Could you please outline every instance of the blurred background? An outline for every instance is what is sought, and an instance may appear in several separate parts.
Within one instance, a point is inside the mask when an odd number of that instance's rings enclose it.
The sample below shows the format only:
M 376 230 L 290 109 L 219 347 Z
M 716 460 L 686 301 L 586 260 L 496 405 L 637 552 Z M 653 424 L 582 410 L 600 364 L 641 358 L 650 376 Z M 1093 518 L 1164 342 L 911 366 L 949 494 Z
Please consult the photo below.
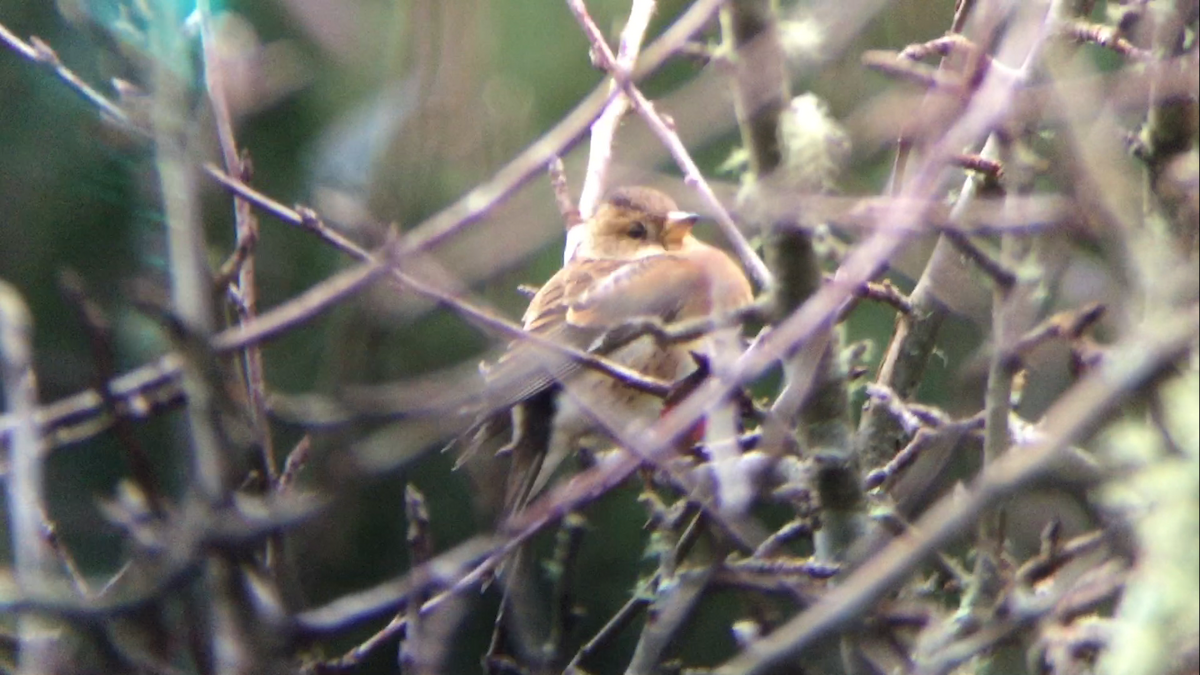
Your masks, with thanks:
M 560 119 L 603 79 L 589 62 L 587 43 L 563 2 L 462 0 L 258 0 L 222 3 L 217 24 L 239 144 L 253 161 L 252 185 L 286 204 L 307 203 L 361 244 L 380 241 L 380 222 L 410 228 L 480 183 Z M 136 280 L 164 283 L 165 248 L 152 152 L 100 118 L 95 110 L 44 69 L 0 49 L 0 277 L 18 286 L 34 313 L 39 397 L 47 403 L 92 386 L 96 372 L 79 318 L 59 288 L 64 270 L 77 272 L 113 324 L 121 372 L 146 362 L 168 348 L 157 325 L 131 306 L 129 287 Z M 848 196 L 881 194 L 891 168 L 891 142 L 902 119 L 880 119 L 880 101 L 898 87 L 859 63 L 866 49 L 896 49 L 943 35 L 953 11 L 953 0 L 902 0 L 889 3 L 784 3 L 795 20 L 787 37 L 796 93 L 814 91 L 845 126 L 853 146 L 837 189 Z M 485 358 L 500 343 L 443 310 L 385 284 L 265 346 L 266 381 L 273 392 L 330 392 L 349 383 L 387 382 Z M 314 603 L 391 578 L 405 570 L 403 486 L 411 482 L 427 495 L 436 548 L 443 551 L 479 530 L 465 477 L 450 470 L 452 457 L 434 452 L 368 483 L 348 486 L 334 513 L 300 529 L 291 542 L 304 602 Z M 561 263 L 563 225 L 548 181 L 539 176 L 483 220 L 437 249 L 437 257 L 477 300 L 516 320 L 526 304 L 516 285 L 544 281 Z M 90 84 L 116 98 L 113 80 L 144 82 L 148 56 L 122 0 L 0 1 L 0 21 L 19 36 L 37 35 Z M 126 470 L 115 441 L 106 435 L 56 451 L 49 464 L 50 515 L 87 575 L 103 576 L 121 564 L 121 542 L 100 511 Z M 645 90 L 672 119 L 704 172 L 731 204 L 737 177 L 723 170 L 738 142 L 728 83 L 719 68 L 678 57 L 646 83 Z M 629 597 L 645 542 L 638 527 L 612 525 L 646 518 L 633 489 L 588 513 L 600 537 L 590 537 L 580 572 L 590 582 L 582 634 L 589 634 Z M 971 361 L 985 332 L 990 292 L 983 283 L 962 291 L 921 396 L 954 412 L 978 409 L 978 362 Z M 257 258 L 261 310 L 310 288 L 351 261 L 314 237 L 263 215 Z M 612 182 L 653 184 L 673 193 L 685 208 L 700 209 L 668 155 L 633 115 L 618 133 Z M 185 479 L 179 411 L 138 427 L 168 488 L 178 492 Z M 229 195 L 202 180 L 203 212 L 211 263 L 218 266 L 233 248 L 233 213 Z M 301 479 L 328 486 L 327 470 L 350 443 L 373 443 L 385 448 L 406 442 L 382 428 L 360 437 L 316 438 L 316 460 Z M 685 647 L 691 662 L 713 663 L 733 649 L 725 615 L 707 609 L 695 634 L 713 637 Z M 847 340 L 874 339 L 873 362 L 892 330 L 893 312 L 864 303 L 847 324 Z M 1045 355 L 1045 367 L 1027 393 L 1031 417 L 1066 384 L 1066 353 Z M 491 628 L 487 612 L 471 612 L 458 672 L 472 672 Z M 624 0 L 591 0 L 588 9 L 613 39 L 629 10 Z M 202 156 L 219 162 L 211 116 L 193 87 Z M 919 242 L 893 278 L 907 291 L 928 248 Z M 586 158 L 586 138 L 563 160 L 577 195 Z M 683 0 L 663 0 L 649 33 L 654 36 L 688 5 Z M 282 454 L 299 440 L 299 431 L 277 424 L 272 434 Z M 370 667 L 390 673 L 395 651 L 381 650 Z M 716 228 L 705 227 L 702 236 L 720 243 Z M 494 593 L 466 601 L 495 604 Z M 340 641 L 349 648 L 370 630 Z M 123 102 L 135 110 L 139 99 L 133 92 Z M 625 657 L 615 653 L 607 667 L 619 667 Z M 715 26 L 704 37 L 715 45 Z

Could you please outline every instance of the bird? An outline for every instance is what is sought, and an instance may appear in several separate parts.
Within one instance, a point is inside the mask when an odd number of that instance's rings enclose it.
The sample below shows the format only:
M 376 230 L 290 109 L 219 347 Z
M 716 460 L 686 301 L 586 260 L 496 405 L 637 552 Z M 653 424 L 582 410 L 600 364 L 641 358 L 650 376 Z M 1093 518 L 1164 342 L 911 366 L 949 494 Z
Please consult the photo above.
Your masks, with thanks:
M 599 340 L 634 320 L 648 319 L 666 323 L 722 315 L 752 303 L 754 291 L 741 266 L 721 249 L 701 241 L 692 233 L 699 216 L 680 210 L 670 196 L 651 188 L 635 186 L 614 189 L 605 196 L 592 217 L 574 226 L 584 228 L 572 256 L 533 296 L 521 321 L 526 333 L 586 352 L 595 349 Z M 622 382 L 607 374 L 584 368 L 577 360 L 521 339 L 484 372 L 491 414 L 475 426 L 475 447 L 508 433 L 508 442 L 501 452 L 511 457 L 503 501 L 503 515 L 513 515 L 544 484 L 557 465 L 574 450 L 617 440 L 587 411 L 604 410 L 607 418 L 629 425 L 650 424 L 663 412 L 663 399 Z M 645 334 L 603 355 L 643 375 L 668 382 L 678 382 L 696 368 L 695 352 L 711 363 L 728 362 L 736 353 L 741 331 L 735 325 L 683 343 L 662 344 Z
M 483 492 L 503 492 L 497 516 L 503 519 L 519 514 L 570 453 L 587 448 L 599 451 L 616 444 L 620 433 L 655 421 L 665 408 L 663 399 L 596 370 L 584 368 L 579 360 L 537 343 L 547 341 L 587 352 L 600 350 L 611 333 L 640 319 L 667 323 L 724 314 L 752 303 L 753 289 L 741 267 L 721 249 L 702 242 L 691 232 L 699 216 L 681 211 L 668 195 L 647 187 L 624 187 L 608 192 L 592 217 L 573 227 L 583 228 L 575 240 L 577 245 L 562 267 L 534 294 L 521 320 L 524 331 L 540 340 L 514 340 L 503 355 L 484 370 L 485 413 L 475 428 L 467 455 L 508 456 L 508 472 L 502 490 L 487 476 L 476 482 Z M 633 337 L 602 355 L 643 376 L 669 382 L 683 381 L 698 367 L 694 352 L 713 368 L 732 360 L 740 343 L 740 328 L 733 324 L 686 342 L 664 343 L 647 334 Z M 529 553 L 518 549 L 496 574 L 507 582 L 489 654 L 496 656 L 508 645 L 536 661 L 547 630 L 547 617 L 541 616 Z M 615 431 L 591 416 L 595 410 L 626 428 Z

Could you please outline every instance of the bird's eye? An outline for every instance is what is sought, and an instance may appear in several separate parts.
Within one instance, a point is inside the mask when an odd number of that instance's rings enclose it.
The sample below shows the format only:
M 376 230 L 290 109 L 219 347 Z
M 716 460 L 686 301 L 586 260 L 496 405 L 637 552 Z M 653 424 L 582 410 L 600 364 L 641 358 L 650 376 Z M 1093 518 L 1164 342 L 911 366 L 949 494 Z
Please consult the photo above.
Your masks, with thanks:
M 646 225 L 640 221 L 635 221 L 630 227 L 628 231 L 628 236 L 634 239 L 641 240 L 647 238 L 648 232 Z

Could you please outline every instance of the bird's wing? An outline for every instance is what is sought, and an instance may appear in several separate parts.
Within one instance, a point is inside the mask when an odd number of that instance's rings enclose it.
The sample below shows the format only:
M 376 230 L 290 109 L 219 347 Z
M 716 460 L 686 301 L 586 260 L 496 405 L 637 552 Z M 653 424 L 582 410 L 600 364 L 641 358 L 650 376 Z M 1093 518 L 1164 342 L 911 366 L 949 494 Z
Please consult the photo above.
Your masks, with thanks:
M 568 309 L 565 321 L 577 331 L 592 330 L 594 339 L 605 332 L 626 325 L 632 328 L 630 320 L 640 317 L 669 322 L 701 318 L 730 311 L 750 304 L 753 300 L 752 289 L 740 267 L 720 249 L 693 241 L 682 251 L 640 259 L 597 280 Z M 740 329 L 731 327 L 708 333 L 702 338 L 675 346 L 680 350 L 703 352 L 723 368 L 740 354 Z M 628 331 L 607 336 L 618 343 L 637 334 Z
M 567 316 L 573 306 L 595 286 L 613 275 L 618 274 L 636 261 L 594 259 L 576 261 L 560 270 L 543 286 L 531 301 L 522 319 L 524 328 L 531 333 L 558 339 L 574 337 L 561 334 L 568 325 Z M 582 347 L 586 345 L 575 344 Z
M 582 288 L 568 308 L 565 318 L 567 324 L 577 329 L 590 329 L 598 333 L 618 326 L 634 318 L 645 317 L 669 321 L 682 316 L 696 316 L 707 313 L 711 307 L 711 285 L 704 267 L 686 256 L 663 254 L 630 261 L 604 275 L 594 277 L 586 287 Z
M 707 286 L 703 268 L 686 259 L 669 254 L 631 260 L 583 260 L 559 270 L 536 294 L 523 318 L 524 329 L 538 336 L 583 351 L 608 330 L 636 317 L 656 317 L 668 322 L 695 303 L 707 304 Z M 568 357 L 527 342 L 517 341 L 488 371 L 489 402 L 496 408 L 508 406 L 525 399 L 573 374 L 581 366 Z

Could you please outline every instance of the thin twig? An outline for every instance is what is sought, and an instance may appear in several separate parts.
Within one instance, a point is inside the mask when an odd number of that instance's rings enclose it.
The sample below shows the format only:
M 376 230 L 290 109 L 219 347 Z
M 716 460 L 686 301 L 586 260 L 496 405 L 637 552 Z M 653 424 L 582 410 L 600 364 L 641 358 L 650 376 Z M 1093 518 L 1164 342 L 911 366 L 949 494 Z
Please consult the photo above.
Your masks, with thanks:
M 612 155 L 614 138 L 619 125 L 629 106 L 628 98 L 623 92 L 618 78 L 614 78 L 609 85 L 610 90 L 617 93 L 608 103 L 604 110 L 591 127 L 588 162 L 579 202 L 580 215 L 586 219 L 593 215 L 606 189 L 606 178 Z M 633 71 L 649 21 L 655 10 L 655 0 L 633 0 L 628 18 L 621 34 L 617 53 L 613 65 L 624 77 L 628 77 Z M 565 259 L 569 259 L 572 250 L 565 251 Z M 603 36 L 591 36 L 603 42 Z
M 960 590 L 966 587 L 970 580 L 970 574 L 959 561 L 943 551 L 938 551 L 932 557 L 931 564 L 945 580 L 942 587 L 949 587 L 955 590 Z M 893 536 L 900 536 L 909 533 L 914 526 L 893 510 L 886 510 L 876 515 L 876 518 L 887 531 Z
M 977 154 L 960 154 L 953 159 L 954 164 L 970 171 L 974 171 L 983 174 L 987 180 L 997 180 L 1001 178 L 1003 173 L 1003 164 L 993 159 L 987 158 Z
M 310 320 L 371 284 L 389 269 L 387 260 L 376 256 L 373 261 L 339 273 L 257 318 L 251 323 L 227 329 L 212 338 L 211 347 L 218 353 L 236 351 L 248 345 L 267 340 Z M 170 354 L 109 381 L 108 389 L 119 403 L 121 414 L 135 418 L 145 418 L 184 401 L 180 386 L 181 364 L 178 355 Z M 94 390 L 88 390 L 42 408 L 38 413 L 38 421 L 47 437 L 46 451 L 65 444 L 74 443 L 102 432 L 113 422 L 107 417 L 103 397 Z M 6 416 L 0 419 L 0 441 L 12 435 L 15 421 Z
M 1056 572 L 1070 562 L 1099 549 L 1106 543 L 1107 539 L 1104 531 L 1093 531 L 1076 537 L 1061 545 L 1056 542 L 1052 546 L 1046 547 L 1035 556 L 1024 563 L 1015 571 L 1015 580 L 1021 584 L 1032 587 Z
M 650 598 L 643 594 L 635 593 L 618 611 L 613 614 L 600 630 L 581 646 L 563 671 L 567 675 L 576 675 L 586 671 L 579 670 L 580 664 L 586 659 L 606 648 L 616 635 L 631 623 L 637 615 L 651 604 Z M 652 588 L 657 581 L 656 577 L 646 584 Z
M 285 492 L 293 488 L 300 472 L 307 464 L 312 440 L 310 434 L 305 434 L 287 455 L 283 468 L 275 485 L 276 492 Z
M 906 316 L 912 313 L 912 301 L 889 280 L 885 279 L 878 282 L 868 282 L 856 292 L 856 297 L 881 303 L 894 309 L 900 314 Z
M 865 388 L 873 406 L 878 404 L 899 424 L 905 433 L 910 436 L 914 434 L 921 428 L 938 428 L 950 422 L 949 416 L 943 411 L 937 408 L 906 401 L 899 396 L 897 392 L 883 384 L 875 383 L 868 383 Z
M 671 385 L 643 375 L 603 357 L 575 350 L 555 342 L 529 335 L 518 327 L 452 294 L 438 289 L 398 270 L 386 256 L 370 252 L 325 225 L 311 209 L 287 207 L 234 179 L 211 164 L 205 170 L 227 188 L 285 222 L 310 230 L 340 250 L 365 262 L 357 267 L 341 272 L 245 324 L 225 330 L 212 338 L 212 347 L 219 353 L 239 350 L 271 338 L 308 321 L 374 282 L 387 272 L 412 290 L 453 307 L 470 320 L 506 338 L 523 339 L 622 381 L 631 386 L 658 396 L 665 396 Z M 119 402 L 122 414 L 142 419 L 183 401 L 179 386 L 179 361 L 173 357 L 167 356 L 116 378 L 109 383 L 109 390 Z M 39 422 L 49 436 L 49 447 L 77 442 L 101 432 L 113 422 L 106 417 L 103 397 L 90 389 L 39 410 Z M 16 423 L 7 417 L 0 418 L 0 442 L 8 437 Z
M 653 318 L 635 318 L 608 330 L 592 343 L 590 351 L 601 353 L 606 353 L 619 348 L 645 335 L 651 336 L 660 344 L 673 344 L 690 341 L 710 333 L 734 326 L 740 326 L 750 320 L 760 320 L 764 318 L 768 310 L 767 304 L 761 299 L 751 304 L 719 315 L 669 323 Z
M 419 294 L 447 305 L 472 322 L 507 339 L 524 340 L 537 347 L 565 357 L 583 366 L 606 374 L 636 389 L 659 396 L 665 396 L 669 385 L 605 358 L 574 349 L 564 344 L 528 333 L 518 326 L 450 292 L 439 289 L 395 267 L 390 267 L 390 274 L 396 281 Z M 307 229 L 345 253 L 364 261 L 373 259 L 374 255 L 326 225 L 315 211 L 306 207 L 289 208 L 227 175 L 209 164 L 206 168 L 222 185 L 285 222 Z
M 923 60 L 931 56 L 938 56 L 945 57 L 958 54 L 962 56 L 981 55 L 977 46 L 970 40 L 960 33 L 952 32 L 944 36 L 923 43 L 913 44 L 906 47 L 898 54 L 897 58 L 912 61 Z
M 774 576 L 802 576 L 817 579 L 826 579 L 835 576 L 840 570 L 840 566 L 811 558 L 795 558 L 776 556 L 766 559 L 756 555 L 750 558 L 727 560 L 724 564 L 725 568 L 731 571 L 744 573 L 763 574 Z
M 917 429 L 911 441 L 903 448 L 885 465 L 868 472 L 864 481 L 864 490 L 871 490 L 882 487 L 886 489 L 905 469 L 913 464 L 926 449 L 948 438 L 953 438 L 965 433 L 983 428 L 983 415 L 977 415 L 961 422 L 954 422 L 937 428 L 923 427 Z
M 1065 447 L 1094 426 L 1111 409 L 1186 353 L 1196 338 L 1200 319 L 1194 312 L 1187 316 L 1176 316 L 1133 334 L 1114 348 L 1122 356 L 1119 367 L 1107 366 L 1078 383 L 1045 416 L 1051 423 L 1042 439 L 1018 452 L 1008 454 L 981 474 L 965 498 L 951 494 L 934 505 L 916 526 L 913 534 L 893 542 L 865 563 L 816 606 L 777 630 L 768 640 L 730 662 L 717 672 L 761 673 L 760 668 L 847 624 L 917 567 L 924 558 L 971 527 L 982 510 L 1045 476 L 1055 468 Z M 542 529 L 622 483 L 641 463 L 626 453 L 620 453 L 552 489 L 511 520 L 502 537 L 472 539 L 430 561 L 423 571 L 414 570 L 399 578 L 297 614 L 294 625 L 305 632 L 320 633 L 344 629 L 368 619 L 394 612 L 407 598 L 417 577 L 430 574 L 429 583 L 448 583 L 444 590 L 428 599 L 421 611 L 432 611 L 453 596 L 477 586 L 495 566 Z
M 998 286 L 1005 289 L 1010 288 L 1017 282 L 1016 274 L 963 234 L 953 231 L 948 231 L 943 234 L 949 242 L 967 257 Z
M 938 288 L 963 265 L 946 231 L 939 240 L 909 299 L 913 310 L 903 316 L 887 348 L 875 381 L 894 392 L 899 400 L 911 398 L 922 380 L 927 364 L 936 344 L 941 325 L 950 312 L 949 307 L 938 298 Z M 891 460 L 893 449 L 902 441 L 896 419 L 883 410 L 870 407 L 861 417 L 855 442 L 863 461 L 869 465 L 882 465 Z M 951 214 L 951 221 L 975 201 L 980 182 L 969 176 L 964 183 Z M 997 142 L 993 136 L 986 141 L 982 155 L 995 155 Z
M 797 518 L 790 521 L 771 534 L 753 553 L 753 557 L 760 558 L 771 558 L 788 541 L 802 537 L 811 537 L 814 531 L 812 518 Z
M 1097 303 L 1091 303 L 1081 308 L 1056 313 L 1026 333 L 1006 350 L 1013 356 L 1022 358 L 1037 347 L 1050 340 L 1061 339 L 1074 342 L 1080 339 L 1089 328 L 1102 318 L 1105 311 L 1104 305 Z
M 1005 352 L 1016 336 L 1024 332 L 1035 311 L 1035 291 L 1037 282 L 1032 282 L 1027 275 L 1019 279 L 1008 269 L 1019 267 L 1032 256 L 1032 245 L 1028 240 L 1006 235 L 1000 242 L 1000 260 L 994 260 L 973 246 L 965 236 L 947 232 L 950 241 L 993 277 L 992 328 L 993 349 L 989 359 L 984 401 L 983 463 L 985 467 L 999 460 L 1010 445 L 1009 420 L 1013 407 L 1013 397 L 1016 369 Z M 975 560 L 972 574 L 959 605 L 960 614 L 972 620 L 989 617 L 1009 580 L 1002 560 L 1006 545 L 1006 513 L 1002 506 L 985 512 L 979 519 L 974 544 Z M 995 183 L 993 191 L 999 195 L 1031 191 L 1030 180 L 1021 180 L 1022 172 L 1018 172 L 1003 184 Z M 1013 165 L 1012 138 L 998 136 L 996 160 L 1003 165 Z M 981 665 L 983 675 L 995 672 L 995 659 Z M 1008 277 L 1002 277 L 997 270 L 1002 270 Z
M 699 192 L 708 207 L 715 216 L 716 222 L 750 274 L 761 288 L 769 288 L 771 284 L 771 274 L 702 175 L 674 128 L 653 106 L 634 84 L 631 78 L 619 69 L 616 58 L 604 40 L 601 32 L 589 15 L 582 0 L 567 0 L 568 5 L 592 45 L 598 66 L 610 73 L 625 92 L 635 109 L 643 118 L 652 131 L 670 152 L 683 172 L 685 182 Z
M 129 128 L 133 126 L 126 112 L 98 91 L 94 89 L 60 61 L 58 55 L 47 43 L 36 37 L 31 37 L 28 42 L 23 41 L 2 24 L 0 24 L 0 40 L 14 51 L 30 61 L 48 67 L 60 79 L 109 119 Z
M 589 529 L 587 520 L 581 514 L 575 513 L 564 518 L 559 530 L 553 556 L 549 564 L 553 579 L 553 589 L 550 600 L 551 606 L 550 633 L 542 647 L 551 662 L 560 662 L 564 646 L 577 622 L 577 609 L 575 605 L 575 587 L 578 576 L 579 557 L 584 537 Z
M 490 180 L 470 191 L 452 204 L 413 228 L 405 237 L 405 253 L 414 254 L 430 250 L 479 220 L 539 172 L 555 157 L 561 157 L 602 112 L 608 101 L 617 94 L 604 84 L 594 90 L 555 126 L 497 172 Z M 655 42 L 644 49 L 636 67 L 628 76 L 633 82 L 655 71 L 707 24 L 724 0 L 697 0 L 666 29 Z M 84 81 L 60 63 L 55 65 L 64 81 L 102 111 L 113 110 L 117 119 L 128 119 L 120 108 L 109 99 L 91 89 Z M 33 63 L 42 62 L 36 49 L 18 38 L 0 24 L 0 40 Z
M 408 628 L 408 618 L 402 614 L 397 614 L 382 628 L 338 657 L 309 665 L 300 672 L 307 674 L 312 673 L 316 675 L 327 675 L 331 673 L 352 672 L 357 669 L 365 659 L 383 645 L 389 644 Z
M 949 495 L 938 502 L 916 523 L 911 533 L 890 543 L 832 589 L 814 605 L 714 671 L 717 675 L 761 675 L 786 658 L 793 658 L 816 641 L 829 636 L 853 622 L 882 596 L 896 588 L 930 555 L 976 524 L 977 518 L 995 504 L 1048 476 L 1069 446 L 1101 422 L 1110 411 L 1190 350 L 1200 328 L 1200 317 L 1193 313 L 1141 328 L 1120 343 L 1121 367 L 1104 367 L 1079 382 L 1046 412 L 1047 427 L 1045 439 L 1018 452 L 1009 452 L 983 470 L 966 495 Z
M 203 60 L 203 73 L 206 91 L 214 114 L 215 124 L 223 162 L 226 171 L 244 181 L 249 180 L 249 163 L 242 157 L 235 138 L 232 119 L 227 99 L 224 66 L 217 46 L 210 0 L 198 0 L 196 8 L 199 15 Z M 258 296 L 254 250 L 258 237 L 258 222 L 249 202 L 234 196 L 235 244 L 239 259 L 235 284 L 240 300 L 237 313 L 240 325 L 252 322 L 257 313 Z M 273 438 L 268 424 L 262 354 L 258 345 L 249 345 L 242 352 L 242 356 L 245 384 L 250 404 L 250 417 L 255 428 L 257 444 L 262 456 L 262 463 L 269 481 L 273 484 L 278 476 Z M 268 553 L 269 558 L 274 558 L 274 551 Z
M 953 230 L 966 235 L 1034 234 L 1058 228 L 1084 235 L 1089 231 L 1079 219 L 1079 206 L 1070 199 L 1055 194 L 1011 195 L 1005 200 L 1005 209 L 998 209 L 988 200 L 961 200 L 950 206 L 941 197 L 928 204 L 900 196 L 858 197 L 823 195 L 794 195 L 775 190 L 765 193 L 765 203 L 760 205 L 764 218 L 788 226 L 789 215 L 800 211 L 806 218 L 794 222 L 794 227 L 813 230 L 812 223 L 826 223 L 835 230 L 872 231 L 879 229 L 894 214 L 901 211 L 922 211 L 926 216 L 914 224 L 910 234 L 934 234 Z
M 122 413 L 122 406 L 110 386 L 115 379 L 115 349 L 109 323 L 101 308 L 89 297 L 81 276 L 71 270 L 60 274 L 60 285 L 73 305 L 89 338 L 95 370 L 95 391 L 99 392 L 106 413 L 112 421 L 113 428 L 126 456 L 132 478 L 144 495 L 152 511 L 160 516 L 165 513 L 166 501 L 147 453 L 134 432 L 130 419 Z
M 556 125 L 500 170 L 487 182 L 475 188 L 455 202 L 408 232 L 406 236 L 407 252 L 416 253 L 429 250 L 479 220 L 540 171 L 554 156 L 562 156 L 602 112 L 605 106 L 618 92 L 609 90 L 608 84 L 602 84 L 584 99 Z M 636 67 L 628 78 L 635 81 L 655 71 L 710 20 L 725 0 L 697 0 L 653 43 L 644 49 Z
M 425 564 L 433 557 L 434 545 L 428 508 L 424 494 L 412 484 L 407 483 L 404 492 L 404 510 L 407 527 L 405 539 L 408 552 L 410 568 Z M 427 656 L 437 653 L 439 648 L 423 639 L 424 624 L 418 612 L 400 613 L 388 624 L 392 626 L 407 621 L 399 654 L 400 662 L 405 671 L 421 672 L 426 663 Z M 405 607 L 419 607 L 427 595 L 427 591 L 415 591 Z M 370 652 L 360 651 L 362 657 Z
M 45 543 L 54 553 L 61 563 L 63 569 L 76 592 L 82 597 L 86 598 L 92 596 L 92 591 L 86 578 L 82 573 L 77 564 L 74 557 L 58 535 L 57 526 L 43 514 L 43 525 L 42 532 Z
M 580 212 L 572 198 L 563 163 L 560 157 L 555 157 L 548 164 L 547 168 L 558 209 L 564 223 L 564 229 L 569 231 L 576 225 L 580 224 L 582 220 Z
M 37 402 L 36 375 L 33 368 L 32 319 L 24 302 L 16 288 L 0 279 L 0 381 L 6 403 L 17 423 L 9 453 L 12 468 L 7 484 L 7 504 L 12 545 L 13 570 L 17 588 L 26 595 L 49 592 L 56 576 L 53 572 L 56 560 L 44 537 L 43 524 L 45 520 L 45 468 L 36 416 Z M 36 616 L 24 616 L 19 622 L 20 668 L 21 673 L 49 672 L 57 647 L 57 640 L 53 637 L 56 627 L 51 620 Z
M 1152 59 L 1151 53 L 1134 45 L 1120 33 L 1119 29 L 1108 25 L 1092 23 L 1080 20 L 1066 21 L 1061 24 L 1061 30 L 1065 36 L 1082 43 L 1091 43 L 1110 50 L 1124 57 L 1134 61 L 1148 62 Z
M 960 76 L 948 74 L 941 69 L 900 57 L 898 52 L 878 50 L 866 50 L 859 59 L 865 67 L 890 77 L 917 85 L 932 92 L 942 93 L 948 95 L 961 95 L 967 88 Z

